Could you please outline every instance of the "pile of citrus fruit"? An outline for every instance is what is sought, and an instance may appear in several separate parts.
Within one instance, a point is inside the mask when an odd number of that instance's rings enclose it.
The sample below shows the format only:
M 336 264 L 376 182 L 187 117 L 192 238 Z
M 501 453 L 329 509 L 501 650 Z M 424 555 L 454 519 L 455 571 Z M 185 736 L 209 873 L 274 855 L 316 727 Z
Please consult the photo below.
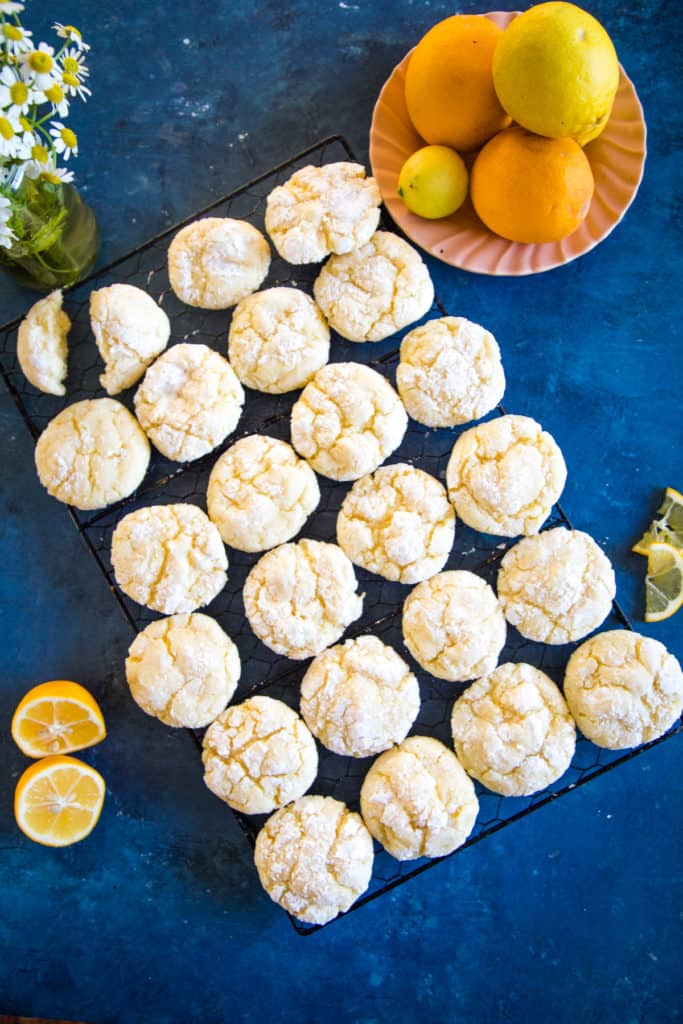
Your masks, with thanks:
M 483 15 L 455 15 L 438 23 L 420 40 L 411 55 L 406 72 L 405 99 L 411 122 L 426 144 L 409 158 L 399 176 L 398 191 L 409 210 L 428 219 L 448 216 L 460 207 L 469 192 L 476 213 L 491 231 L 514 242 L 529 243 L 554 242 L 573 233 L 587 216 L 594 189 L 592 169 L 583 147 L 606 127 L 620 80 L 616 51 L 606 31 L 591 14 L 564 0 L 553 0 L 534 6 L 511 21 L 505 31 Z M 463 156 L 476 152 L 469 173 Z
M 633 551 L 646 557 L 648 561 L 645 585 L 645 621 L 656 622 L 669 618 L 683 606 L 683 494 L 669 486 L 656 516 L 643 536 L 633 547 Z

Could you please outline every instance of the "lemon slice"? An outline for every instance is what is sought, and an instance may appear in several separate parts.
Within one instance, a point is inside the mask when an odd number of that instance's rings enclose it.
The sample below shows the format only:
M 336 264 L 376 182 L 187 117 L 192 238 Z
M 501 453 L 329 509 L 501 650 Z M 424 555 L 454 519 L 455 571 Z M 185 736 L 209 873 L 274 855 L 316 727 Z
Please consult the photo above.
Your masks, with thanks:
M 677 548 L 683 548 L 683 494 L 670 487 L 666 489 L 664 500 L 658 511 L 659 518 L 654 519 L 649 528 L 638 542 L 631 548 L 634 552 L 645 556 L 649 555 L 649 546 L 656 541 L 661 541 L 669 544 Z
M 645 621 L 650 622 L 661 621 L 670 617 L 683 605 L 683 552 L 672 545 L 661 541 L 650 542 L 648 553 L 648 570 L 646 580 L 646 606 Z
M 96 701 L 86 689 L 77 683 L 63 680 L 55 680 L 38 685 L 27 693 L 18 706 L 12 720 L 11 730 L 13 738 L 23 753 L 30 757 L 37 758 L 52 754 L 63 754 L 89 747 L 105 738 L 106 728 L 101 711 Z
M 105 794 L 105 784 L 101 775 L 87 764 L 75 758 L 61 755 L 47 757 L 32 764 L 19 779 L 15 792 L 14 811 L 18 826 L 28 838 L 47 846 L 62 847 L 78 842 L 90 834 L 100 816 Z

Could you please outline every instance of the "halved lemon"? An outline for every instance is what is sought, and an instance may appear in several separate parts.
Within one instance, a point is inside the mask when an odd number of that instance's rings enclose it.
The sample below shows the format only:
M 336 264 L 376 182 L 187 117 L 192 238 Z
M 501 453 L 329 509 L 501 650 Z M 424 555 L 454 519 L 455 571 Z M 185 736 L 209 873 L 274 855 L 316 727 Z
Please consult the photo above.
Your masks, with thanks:
M 648 553 L 648 570 L 646 580 L 646 606 L 645 621 L 652 622 L 661 621 L 670 617 L 683 605 L 683 551 L 667 543 L 656 541 L 649 544 Z
M 683 494 L 673 488 L 667 487 L 662 505 L 658 510 L 658 518 L 654 519 L 648 529 L 638 542 L 631 548 L 635 552 L 648 557 L 650 545 L 654 542 L 662 541 L 678 548 L 683 548 Z
M 20 702 L 13 716 L 11 730 L 13 738 L 24 754 L 37 759 L 51 754 L 62 754 L 86 748 L 99 742 L 106 737 L 106 728 L 100 708 L 91 694 L 78 683 L 62 680 L 55 680 L 38 685 L 29 691 Z
M 28 838 L 47 846 L 62 847 L 78 842 L 90 834 L 97 822 L 103 805 L 105 790 L 104 780 L 96 770 L 76 758 L 60 755 L 46 757 L 30 765 L 18 781 L 15 792 L 14 811 L 18 826 Z

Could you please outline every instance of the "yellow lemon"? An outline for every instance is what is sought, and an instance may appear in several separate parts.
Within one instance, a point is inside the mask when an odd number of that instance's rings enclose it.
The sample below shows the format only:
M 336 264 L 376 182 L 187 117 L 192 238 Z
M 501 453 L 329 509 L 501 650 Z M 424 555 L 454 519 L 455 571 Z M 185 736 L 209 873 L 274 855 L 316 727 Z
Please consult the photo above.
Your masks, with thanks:
M 398 194 L 411 212 L 428 219 L 436 219 L 448 216 L 456 211 L 462 204 L 467 196 L 468 182 L 468 172 L 464 162 L 458 153 L 446 146 L 432 145 L 421 148 L 411 155 L 402 167 L 398 182 Z
M 683 557 L 681 550 L 665 542 L 655 541 L 649 545 L 647 574 L 645 583 L 646 593 L 646 603 L 645 622 L 658 622 L 670 617 L 683 606 Z
M 664 499 L 658 510 L 658 518 L 654 519 L 645 533 L 632 549 L 636 553 L 647 556 L 651 544 L 656 541 L 662 541 L 683 550 L 683 494 L 669 486 L 666 490 Z
M 54 755 L 32 763 L 19 779 L 15 792 L 14 811 L 18 826 L 27 837 L 44 845 L 56 847 L 66 846 L 84 839 L 95 827 L 102 808 L 105 792 L 105 784 L 100 774 L 87 764 L 73 757 Z
M 50 754 L 63 754 L 89 747 L 103 740 L 106 735 L 105 723 L 99 706 L 90 693 L 78 683 L 64 680 L 55 680 L 38 685 L 29 691 L 20 702 L 14 714 L 11 727 L 12 737 L 25 755 L 35 758 L 40 758 Z
M 616 52 L 608 34 L 597 20 L 581 8 L 561 0 L 553 0 L 535 6 L 514 19 L 501 36 L 493 56 L 493 79 L 496 92 L 503 107 L 518 124 L 535 133 L 555 138 L 572 137 L 582 145 L 598 136 L 607 124 L 619 82 L 619 68 Z

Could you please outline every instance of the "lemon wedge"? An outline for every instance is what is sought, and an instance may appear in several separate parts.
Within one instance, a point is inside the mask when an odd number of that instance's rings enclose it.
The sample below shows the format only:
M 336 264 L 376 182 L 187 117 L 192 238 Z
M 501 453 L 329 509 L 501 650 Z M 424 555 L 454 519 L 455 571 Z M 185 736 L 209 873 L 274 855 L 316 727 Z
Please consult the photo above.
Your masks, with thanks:
M 666 489 L 664 500 L 658 511 L 658 517 L 653 520 L 649 528 L 632 549 L 636 553 L 648 556 L 650 546 L 653 542 L 661 541 L 683 550 L 683 494 L 672 487 Z
M 646 603 L 645 622 L 657 622 L 669 618 L 683 605 L 683 550 L 661 541 L 652 541 L 648 549 L 648 568 L 646 580 Z

